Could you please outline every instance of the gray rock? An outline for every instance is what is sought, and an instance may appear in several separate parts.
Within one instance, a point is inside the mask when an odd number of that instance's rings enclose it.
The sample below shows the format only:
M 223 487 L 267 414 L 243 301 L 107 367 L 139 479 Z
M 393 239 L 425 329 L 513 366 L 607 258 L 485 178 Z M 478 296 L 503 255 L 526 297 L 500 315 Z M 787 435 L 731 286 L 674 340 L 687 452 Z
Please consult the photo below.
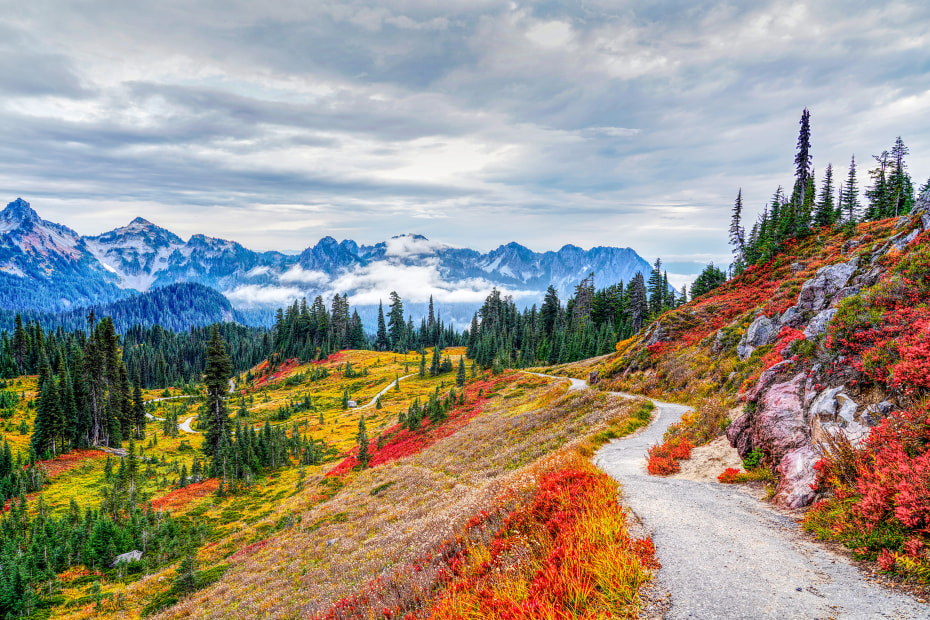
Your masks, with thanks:
M 889 252 L 893 249 L 900 252 L 905 248 L 905 246 L 915 239 L 921 231 L 914 230 L 907 235 L 898 235 L 893 240 L 890 248 L 885 253 Z
M 895 228 L 897 229 L 901 229 L 907 226 L 910 221 L 910 218 L 906 216 L 900 216 L 897 221 Z
M 856 295 L 861 291 L 861 287 L 857 286 L 846 286 L 841 289 L 835 294 L 830 303 L 831 308 L 837 307 L 843 299 Z
M 747 359 L 752 353 L 755 348 L 768 344 L 773 340 L 776 334 L 777 324 L 764 315 L 759 315 L 750 325 L 737 347 L 737 352 L 741 359 Z
M 792 273 L 796 273 L 804 270 L 804 265 L 798 262 L 793 262 L 789 267 L 789 268 Z
M 347 401 L 347 407 L 350 408 L 356 408 L 358 405 L 356 401 L 354 400 L 351 400 Z
M 838 406 L 836 396 L 842 392 L 843 386 L 827 389 L 819 393 L 817 397 L 812 402 L 808 410 L 809 418 L 825 421 L 835 421 Z
M 753 402 L 757 401 L 761 394 L 769 387 L 780 372 L 791 365 L 790 361 L 784 360 L 773 365 L 762 372 L 755 386 L 749 390 L 746 396 L 746 402 Z
M 779 318 L 779 323 L 783 325 L 787 325 L 791 327 L 796 328 L 803 324 L 803 315 L 799 310 L 797 306 L 792 306 L 785 311 Z
M 118 555 L 110 567 L 114 567 L 124 563 L 139 561 L 143 555 L 141 551 L 137 550 L 134 550 L 129 552 Z
M 856 422 L 856 413 L 858 406 L 856 402 L 846 393 L 840 393 L 836 395 L 837 413 L 838 420 L 844 427 Z
M 803 406 L 807 409 L 809 408 L 814 400 L 818 395 L 818 390 L 816 381 L 819 377 L 820 365 L 815 363 L 812 367 L 805 383 L 805 389 L 804 393 Z
M 846 263 L 840 263 L 821 268 L 815 277 L 805 282 L 802 286 L 797 305 L 802 310 L 819 311 L 825 307 L 833 296 L 845 286 L 858 268 L 858 260 L 856 258 Z
M 821 311 L 813 317 L 803 332 L 806 338 L 811 340 L 826 332 L 828 325 L 838 311 L 834 308 Z
M 877 425 L 894 409 L 894 405 L 889 401 L 883 401 L 879 403 L 867 406 L 863 411 L 859 418 L 859 422 L 865 426 L 872 427 Z
M 930 213 L 926 212 L 921 216 L 922 227 L 924 231 L 930 229 Z
M 752 420 L 751 429 L 754 445 L 759 446 L 770 456 L 772 462 L 780 463 L 783 457 L 790 451 L 810 444 L 809 431 L 799 394 L 802 383 L 806 377 L 806 373 L 799 373 L 789 381 L 771 386 L 760 400 Z
M 751 417 L 747 414 L 743 414 L 731 423 L 727 428 L 725 432 L 728 440 L 732 446 L 737 450 L 741 458 L 746 458 L 754 448 L 752 434 L 749 430 L 751 422 Z
M 867 272 L 854 277 L 850 284 L 862 288 L 869 287 L 875 284 L 879 279 L 883 273 L 881 267 L 875 266 Z
M 656 321 L 645 335 L 645 346 L 649 346 L 667 341 L 668 339 L 666 331 L 660 322 Z

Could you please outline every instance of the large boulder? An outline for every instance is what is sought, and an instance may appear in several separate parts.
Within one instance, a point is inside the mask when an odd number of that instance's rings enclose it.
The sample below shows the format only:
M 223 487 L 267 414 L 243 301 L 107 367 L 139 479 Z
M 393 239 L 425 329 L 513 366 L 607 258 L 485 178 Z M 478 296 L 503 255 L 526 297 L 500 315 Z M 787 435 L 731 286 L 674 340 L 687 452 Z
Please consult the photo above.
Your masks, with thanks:
M 741 359 L 747 359 L 752 353 L 755 348 L 768 344 L 773 341 L 777 335 L 778 325 L 766 316 L 760 314 L 750 325 L 737 347 L 737 352 Z
M 789 381 L 773 385 L 765 394 L 758 404 L 751 426 L 754 445 L 763 447 L 763 451 L 767 453 L 773 463 L 780 463 L 785 454 L 792 450 L 810 444 L 809 428 L 805 416 L 800 394 L 806 373 L 799 373 Z
M 816 482 L 816 472 L 813 467 L 820 457 L 810 445 L 805 445 L 789 451 L 783 456 L 777 468 L 781 477 L 772 501 L 777 505 L 787 509 L 796 509 L 810 504 L 815 499 L 815 493 L 812 487 Z
M 124 563 L 128 563 L 138 561 L 140 560 L 143 554 L 140 550 L 133 550 L 128 552 L 118 555 L 115 559 L 111 565 L 111 567 L 114 567 Z
M 840 263 L 820 268 L 815 277 L 803 283 L 798 299 L 798 307 L 802 310 L 807 310 L 818 312 L 826 307 L 835 294 L 845 287 L 847 283 L 856 271 L 858 267 L 858 259 L 855 258 L 846 263 Z
M 749 413 L 744 413 L 731 423 L 726 430 L 726 436 L 732 447 L 737 450 L 741 458 L 746 458 L 755 447 L 750 429 L 752 419 Z
M 811 340 L 826 332 L 828 324 L 836 314 L 838 310 L 834 307 L 820 312 L 812 318 L 803 332 L 806 338 Z

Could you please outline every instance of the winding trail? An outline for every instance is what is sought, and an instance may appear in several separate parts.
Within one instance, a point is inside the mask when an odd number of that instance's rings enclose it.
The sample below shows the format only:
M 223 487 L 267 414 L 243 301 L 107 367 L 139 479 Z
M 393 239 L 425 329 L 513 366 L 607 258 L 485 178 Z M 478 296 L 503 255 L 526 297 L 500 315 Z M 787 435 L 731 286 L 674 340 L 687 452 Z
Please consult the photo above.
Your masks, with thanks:
M 366 404 L 357 408 L 362 409 L 370 407 L 375 405 L 378 399 L 389 391 L 394 387 L 395 383 L 409 378 L 415 376 L 415 372 L 399 378 L 392 382 L 378 393 Z
M 930 606 L 902 593 L 869 582 L 846 558 L 803 536 L 794 518 L 751 496 L 739 486 L 651 476 L 645 470 L 647 448 L 660 441 L 666 429 L 691 408 L 652 400 L 657 407 L 651 425 L 639 434 L 607 443 L 595 454 L 595 464 L 622 484 L 623 503 L 636 514 L 654 542 L 662 568 L 658 573 L 658 586 L 671 594 L 668 618 L 755 618 L 893 618 L 897 619 L 930 618 Z M 571 389 L 586 389 L 587 382 L 573 378 Z

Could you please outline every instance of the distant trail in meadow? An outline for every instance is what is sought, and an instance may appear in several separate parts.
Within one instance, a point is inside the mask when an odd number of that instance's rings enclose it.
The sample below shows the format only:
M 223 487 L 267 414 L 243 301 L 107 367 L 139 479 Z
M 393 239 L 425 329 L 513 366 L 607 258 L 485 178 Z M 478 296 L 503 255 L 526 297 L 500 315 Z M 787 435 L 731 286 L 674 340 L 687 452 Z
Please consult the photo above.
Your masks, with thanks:
M 805 537 L 794 519 L 752 496 L 739 486 L 651 476 L 646 472 L 646 452 L 689 408 L 685 406 L 653 401 L 657 408 L 652 424 L 640 434 L 606 443 L 595 455 L 595 464 L 622 484 L 622 503 L 636 514 L 653 540 L 662 569 L 658 573 L 658 586 L 672 595 L 668 618 L 901 618 L 930 618 L 930 607 L 909 596 L 867 581 L 862 573 L 844 557 Z M 579 389 L 583 381 L 573 380 L 572 389 Z

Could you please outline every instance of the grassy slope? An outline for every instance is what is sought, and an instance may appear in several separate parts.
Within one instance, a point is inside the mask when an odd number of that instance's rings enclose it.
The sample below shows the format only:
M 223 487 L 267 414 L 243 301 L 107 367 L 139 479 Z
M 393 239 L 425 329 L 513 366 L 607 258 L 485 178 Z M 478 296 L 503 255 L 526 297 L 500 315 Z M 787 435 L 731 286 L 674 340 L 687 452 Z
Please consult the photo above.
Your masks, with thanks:
M 436 378 L 412 376 L 382 397 L 382 408 L 342 410 L 340 402 L 344 388 L 362 405 L 397 377 L 417 372 L 418 357 L 359 351 L 339 352 L 323 363 L 330 377 L 311 382 L 312 365 L 290 366 L 273 376 L 259 372 L 250 385 L 241 376 L 229 407 L 234 413 L 244 402 L 251 425 L 298 423 L 300 431 L 334 447 L 332 461 L 300 471 L 295 465 L 261 477 L 251 487 L 232 497 L 217 498 L 215 479 L 177 489 L 175 483 L 182 464 L 189 470 L 203 437 L 197 433 L 166 437 L 158 420 L 148 423 L 144 454 L 164 461 L 142 485 L 154 504 L 180 519 L 206 520 L 213 528 L 197 553 L 201 569 L 215 569 L 216 583 L 165 612 L 163 617 L 300 616 L 329 613 L 334 603 L 376 590 L 377 577 L 390 577 L 399 584 L 390 596 L 379 596 L 398 608 L 426 614 L 440 592 L 434 572 L 430 578 L 406 579 L 406 566 L 440 549 L 444 543 L 471 532 L 473 557 L 491 556 L 506 515 L 528 507 L 549 476 L 568 468 L 578 476 L 596 476 L 587 459 L 591 434 L 614 435 L 643 423 L 642 416 L 630 418 L 639 405 L 602 394 L 565 394 L 565 385 L 518 373 L 470 378 L 466 405 L 455 408 L 446 424 L 411 435 L 396 428 L 397 415 L 418 397 L 423 403 L 438 385 L 445 392 L 454 384 L 454 372 Z M 104 572 L 75 568 L 62 575 L 62 603 L 51 610 L 53 618 L 138 617 L 145 606 L 170 591 L 175 565 L 163 565 L 149 574 L 122 575 L 116 569 Z M 83 506 L 96 504 L 107 456 L 99 451 L 88 451 L 47 464 L 54 476 L 41 494 L 48 509 L 59 514 L 73 497 Z M 615 584 L 625 595 L 588 603 L 591 609 L 623 614 L 634 604 L 636 588 L 647 576 L 648 554 L 625 538 L 622 513 L 601 505 L 587 524 L 600 523 L 619 549 L 601 546 L 589 554 L 592 560 L 606 549 L 628 559 L 622 584 Z M 542 568 L 551 537 L 542 536 L 529 555 L 497 559 L 517 569 L 526 584 L 509 586 L 515 606 L 525 604 L 531 577 Z M 351 455 L 360 416 L 364 413 L 377 467 L 359 472 Z M 157 418 L 174 408 L 182 421 L 198 411 L 194 399 L 172 399 L 148 405 Z M 27 391 L 7 429 L 35 415 L 28 402 L 34 395 L 34 378 L 24 378 L 14 388 Z M 283 403 L 303 402 L 308 396 L 313 406 L 280 423 L 276 418 Z M 341 375 L 347 360 L 357 372 L 367 368 L 368 376 L 347 379 Z M 101 582 L 103 601 L 98 609 L 90 595 L 95 581 Z M 28 436 L 7 432 L 14 449 L 28 445 Z M 591 478 L 586 488 L 614 489 L 609 481 Z M 379 457 L 375 439 L 384 432 L 385 449 Z M 608 581 L 620 578 L 591 568 Z M 468 554 L 458 554 L 460 565 L 468 566 Z M 455 360 L 464 351 L 446 350 Z M 146 399 L 161 397 L 162 393 L 150 392 Z M 546 527 L 529 528 L 537 535 Z

